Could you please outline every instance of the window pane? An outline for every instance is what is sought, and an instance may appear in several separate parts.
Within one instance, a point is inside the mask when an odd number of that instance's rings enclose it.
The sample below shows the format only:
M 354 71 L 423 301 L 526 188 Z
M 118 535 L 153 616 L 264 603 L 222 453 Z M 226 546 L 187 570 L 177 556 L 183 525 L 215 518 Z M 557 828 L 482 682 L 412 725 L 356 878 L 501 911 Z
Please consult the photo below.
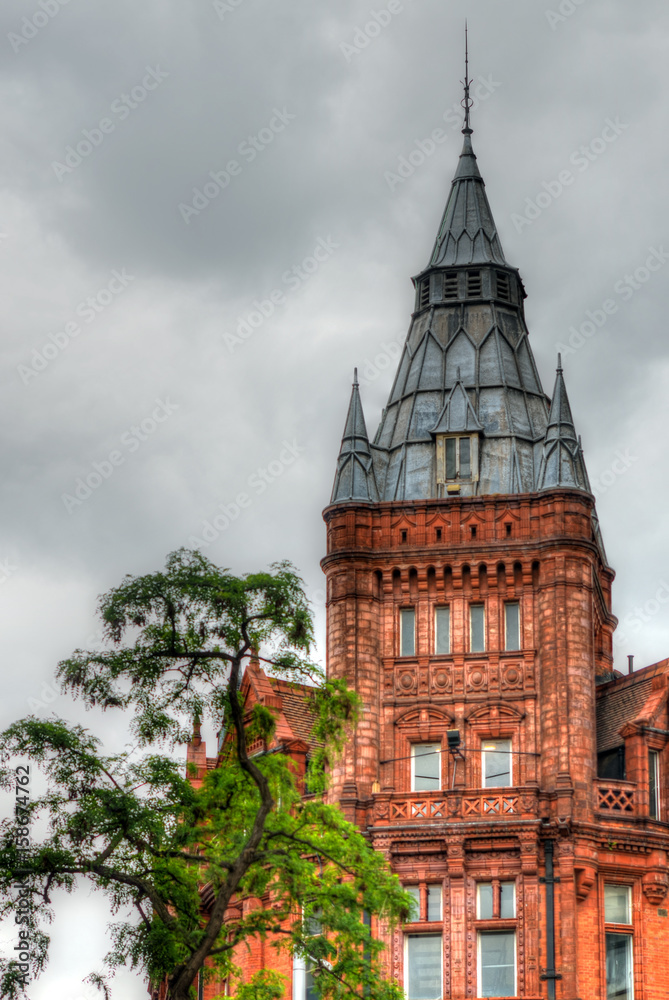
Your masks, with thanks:
M 418 791 L 427 790 L 440 790 L 441 763 L 441 747 L 437 744 L 418 744 L 412 746 L 412 790 Z
M 520 650 L 519 610 L 519 603 L 505 603 L 505 650 Z
M 470 605 L 470 651 L 475 652 L 481 652 L 485 651 L 485 623 L 484 625 L 485 612 L 484 605 Z
M 427 887 L 427 921 L 440 921 L 442 918 L 442 889 L 441 885 L 432 885 Z
M 479 936 L 480 972 L 480 996 L 485 997 L 509 997 L 515 995 L 515 932 L 481 932 Z
M 420 891 L 419 886 L 405 886 L 405 891 L 411 894 L 415 903 L 415 907 L 410 918 L 411 921 L 416 921 L 420 919 Z
M 650 750 L 649 753 L 649 814 L 651 818 L 658 819 L 659 815 L 659 757 L 658 752 Z
M 460 439 L 459 443 L 460 447 L 460 465 L 459 474 L 461 479 L 468 479 L 471 475 L 471 468 L 470 459 L 471 443 L 470 438 L 466 437 Z
M 511 785 L 511 740 L 497 740 L 495 741 L 486 741 L 483 745 L 483 781 L 484 787 L 506 787 Z
M 477 919 L 491 919 L 493 916 L 493 887 L 491 883 L 479 883 L 477 887 Z
M 439 607 L 435 609 L 435 650 L 436 654 L 450 654 L 450 607 Z
M 446 479 L 456 479 L 456 440 L 453 438 L 447 438 L 445 441 L 445 455 Z
M 625 759 L 624 746 L 620 746 L 608 751 L 599 752 L 597 759 L 597 774 L 599 778 L 619 780 L 625 780 Z
M 632 936 L 625 934 L 612 934 L 606 933 L 606 977 L 607 989 L 606 996 L 607 1000 L 633 1000 L 632 971 Z
M 441 944 L 442 940 L 440 935 L 410 935 L 407 939 L 407 972 L 405 976 L 405 988 L 407 1000 L 441 1000 L 441 979 L 442 949 Z
M 516 917 L 515 908 L 515 883 L 510 882 L 508 883 L 501 883 L 500 890 L 500 917 L 503 919 L 510 919 Z
M 629 886 L 615 885 L 605 885 L 604 889 L 605 899 L 605 921 L 611 923 L 631 924 L 631 890 Z
M 313 973 L 310 971 L 305 972 L 305 1000 L 318 1000 L 319 995 L 316 990 Z
M 401 649 L 400 656 L 410 656 L 415 655 L 415 609 L 402 609 L 400 612 Z

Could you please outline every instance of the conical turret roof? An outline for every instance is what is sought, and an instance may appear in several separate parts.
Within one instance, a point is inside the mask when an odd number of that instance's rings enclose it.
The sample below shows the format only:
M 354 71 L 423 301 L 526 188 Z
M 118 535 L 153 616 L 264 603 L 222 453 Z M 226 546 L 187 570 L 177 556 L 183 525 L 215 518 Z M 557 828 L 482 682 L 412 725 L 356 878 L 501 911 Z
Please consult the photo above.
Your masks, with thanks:
M 337 465 L 337 470 L 330 503 L 352 500 L 369 502 L 378 500 L 371 451 L 359 391 L 356 369 L 345 427 Z
M 590 492 L 590 486 L 580 441 L 577 436 L 565 385 L 560 355 L 558 355 L 558 366 L 538 478 L 537 488 L 541 490 L 559 487 L 575 488 Z
M 479 170 L 469 131 L 465 135 L 463 148 L 428 267 L 437 267 L 493 263 L 501 265 L 507 265 L 485 190 L 485 185 Z

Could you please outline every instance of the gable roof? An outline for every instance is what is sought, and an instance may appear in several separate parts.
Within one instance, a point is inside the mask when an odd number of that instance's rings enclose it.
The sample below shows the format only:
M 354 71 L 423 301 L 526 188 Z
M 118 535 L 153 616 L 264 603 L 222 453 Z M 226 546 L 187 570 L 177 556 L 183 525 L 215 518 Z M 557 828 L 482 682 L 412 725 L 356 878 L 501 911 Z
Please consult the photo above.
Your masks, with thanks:
M 598 687 L 596 712 L 597 728 L 597 753 L 605 752 L 623 744 L 624 740 L 619 731 L 625 724 L 634 722 L 638 719 L 647 719 L 650 724 L 666 700 L 667 690 L 665 677 L 669 679 L 669 658 L 657 663 L 633 672 L 633 674 L 616 678 Z
M 244 674 L 241 686 L 241 692 L 247 711 L 255 702 L 265 705 L 276 713 L 277 717 L 275 740 L 277 744 L 298 741 L 305 743 L 310 748 L 320 745 L 311 734 L 316 720 L 316 714 L 313 697 L 314 687 L 296 682 L 280 679 L 267 674 L 255 660 L 250 662 Z

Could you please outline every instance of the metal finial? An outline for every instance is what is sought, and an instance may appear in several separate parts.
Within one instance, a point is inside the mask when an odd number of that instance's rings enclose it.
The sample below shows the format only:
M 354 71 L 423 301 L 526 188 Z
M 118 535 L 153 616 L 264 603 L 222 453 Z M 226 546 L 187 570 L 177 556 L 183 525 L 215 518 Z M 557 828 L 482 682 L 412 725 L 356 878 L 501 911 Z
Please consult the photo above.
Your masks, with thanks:
M 456 381 L 461 381 L 461 370 L 460 366 L 457 366 L 456 371 Z
M 354 369 L 354 379 L 353 384 L 354 386 L 358 386 L 358 370 L 356 366 Z
M 467 135 L 471 135 L 473 131 L 470 126 L 470 110 L 474 103 L 470 96 L 469 88 L 472 81 L 469 79 L 468 70 L 468 27 L 466 20 L 465 25 L 465 78 L 463 82 L 464 86 L 464 98 L 461 104 L 465 111 L 464 126 L 462 130 L 463 134 Z
M 561 355 L 562 354 L 558 353 L 557 358 L 557 372 L 560 373 L 563 371 L 561 359 Z

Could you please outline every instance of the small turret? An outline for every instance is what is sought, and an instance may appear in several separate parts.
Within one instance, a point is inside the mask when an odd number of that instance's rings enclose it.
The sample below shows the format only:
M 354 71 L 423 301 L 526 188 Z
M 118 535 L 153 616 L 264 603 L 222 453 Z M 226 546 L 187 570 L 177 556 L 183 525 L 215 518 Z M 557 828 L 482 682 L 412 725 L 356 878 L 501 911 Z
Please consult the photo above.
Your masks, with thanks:
M 577 436 L 564 381 L 560 355 L 558 355 L 558 363 L 555 383 L 538 478 L 537 488 L 541 490 L 563 487 L 580 489 L 591 492 L 580 440 Z
M 369 502 L 378 501 L 378 492 L 376 487 L 370 446 L 359 391 L 357 369 L 355 369 L 351 398 L 337 465 L 337 470 L 330 503 L 335 503 L 350 500 Z

